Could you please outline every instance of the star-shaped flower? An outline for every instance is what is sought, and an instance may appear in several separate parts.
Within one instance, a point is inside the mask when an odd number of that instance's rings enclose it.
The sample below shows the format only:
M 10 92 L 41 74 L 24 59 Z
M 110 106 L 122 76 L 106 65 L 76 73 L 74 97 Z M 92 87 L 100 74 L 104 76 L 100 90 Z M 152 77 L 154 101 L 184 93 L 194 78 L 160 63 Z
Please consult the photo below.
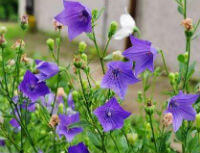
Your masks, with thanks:
M 107 66 L 108 68 L 108 70 L 104 76 L 102 81 L 101 83 L 101 87 L 104 88 L 108 88 L 114 91 L 115 91 L 116 94 L 120 96 L 121 99 L 123 99 L 125 95 L 128 85 L 137 83 L 139 81 L 135 76 L 132 69 L 132 63 L 130 62 L 115 61 L 113 62 L 109 62 Z
M 152 47 L 151 42 L 138 39 L 133 36 L 130 36 L 130 39 L 133 46 L 129 48 L 123 52 L 123 55 L 130 60 L 135 62 L 135 72 L 136 76 L 141 73 L 148 69 L 152 72 L 154 71 L 154 63 L 156 56 L 157 52 L 155 48 Z
M 89 153 L 89 152 L 86 146 L 85 146 L 82 142 L 77 145 L 69 147 L 68 152 L 71 153 Z
M 196 112 L 194 108 L 192 106 L 196 101 L 198 99 L 199 95 L 188 94 L 184 94 L 181 90 L 179 93 L 179 94 L 171 98 L 170 102 L 169 100 L 167 111 L 166 109 L 165 113 L 171 113 L 173 117 L 173 128 L 175 133 L 178 130 L 182 124 L 182 122 L 184 119 L 187 120 L 192 121 L 190 120 L 195 120 L 196 116 Z
M 85 6 L 81 3 L 79 2 L 67 1 L 63 0 L 64 6 L 64 10 L 59 14 L 55 17 L 55 21 L 56 20 L 66 26 L 68 26 L 68 33 L 70 41 L 72 40 L 83 32 L 89 33 L 92 32 L 92 18 L 91 11 Z
M 74 123 L 79 122 L 80 118 L 79 120 L 79 113 L 75 113 L 77 114 L 69 115 L 59 115 L 60 123 L 59 123 L 57 128 L 56 130 L 59 136 L 62 137 L 60 136 L 64 135 L 67 141 L 70 142 L 72 141 L 75 136 L 83 131 L 81 127 L 72 127 L 71 129 L 70 125 L 72 125 Z
M 26 96 L 33 102 L 35 102 L 40 96 L 44 96 L 50 92 L 48 87 L 46 86 L 45 82 L 39 82 L 38 78 L 28 70 L 27 70 L 24 76 L 24 78 L 22 82 L 20 83 L 19 88 L 22 93 Z
M 103 128 L 105 132 L 107 132 L 111 130 L 120 129 L 122 128 L 124 124 L 124 120 L 130 116 L 131 114 L 123 109 L 119 104 L 116 99 L 117 98 L 111 98 L 107 103 L 102 106 L 98 107 L 94 112 L 94 113 L 97 117 Z
M 40 81 L 45 81 L 45 80 L 50 78 L 57 74 L 59 72 L 59 68 L 58 67 L 55 63 L 42 61 L 40 60 L 35 60 L 37 67 L 36 67 L 39 71 L 39 73 L 35 75 Z

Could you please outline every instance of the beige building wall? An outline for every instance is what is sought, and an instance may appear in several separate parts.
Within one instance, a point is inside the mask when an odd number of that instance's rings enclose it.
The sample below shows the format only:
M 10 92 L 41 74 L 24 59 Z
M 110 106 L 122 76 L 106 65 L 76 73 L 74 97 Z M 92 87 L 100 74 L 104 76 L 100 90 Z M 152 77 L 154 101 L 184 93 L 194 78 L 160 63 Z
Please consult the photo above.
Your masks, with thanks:
M 177 5 L 174 0 L 137 0 L 137 10 L 136 14 L 137 16 L 136 20 L 137 24 L 140 28 L 142 33 L 142 38 L 152 41 L 153 45 L 156 47 L 163 49 L 166 56 L 167 62 L 168 67 L 173 71 L 178 71 L 178 63 L 176 59 L 177 55 L 185 51 L 185 46 L 184 29 L 180 24 L 182 20 L 182 16 L 177 13 Z M 37 25 L 40 30 L 47 31 L 52 31 L 53 29 L 52 21 L 55 15 L 59 13 L 63 9 L 62 0 L 35 0 L 35 14 L 37 21 Z M 129 6 L 129 0 L 109 0 L 110 6 L 109 4 L 108 23 L 110 23 L 113 19 L 119 22 L 119 18 L 122 13 L 124 13 L 124 8 Z M 200 17 L 200 10 L 199 8 L 200 4 L 200 0 L 188 0 L 188 9 L 189 11 L 188 16 L 194 18 L 195 23 Z M 200 63 L 200 38 L 197 39 L 192 42 L 192 61 L 196 61 Z M 96 8 L 99 9 L 103 8 L 104 0 L 78 0 L 92 9 Z M 125 45 L 125 40 L 120 41 L 112 40 L 110 51 L 117 49 L 123 50 Z M 102 37 L 102 19 L 101 17 L 96 28 L 97 37 L 100 38 Z M 90 42 L 84 34 L 75 39 L 75 41 L 84 40 Z M 20 8 L 23 9 L 24 8 L 23 1 L 25 0 L 20 0 L 21 2 Z M 200 71 L 200 64 L 198 64 L 196 69 Z M 66 29 L 63 31 L 63 35 L 67 35 Z M 157 64 L 161 64 L 161 60 L 157 60 Z M 196 77 L 200 75 L 199 71 L 196 73 Z M 101 39 L 98 40 L 101 42 Z
M 177 13 L 177 5 L 174 0 L 138 0 L 137 7 L 137 17 L 136 19 L 142 33 L 142 37 L 153 42 L 154 46 L 163 49 L 164 53 L 166 54 L 167 62 L 168 67 L 173 71 L 178 71 L 178 63 L 176 59 L 178 54 L 184 53 L 185 49 L 185 44 L 184 29 L 181 25 L 182 17 L 181 15 Z M 188 16 L 193 18 L 195 23 L 200 17 L 200 0 L 188 0 Z M 196 77 L 200 77 L 200 37 L 192 42 L 192 61 L 198 61 L 197 68 Z M 158 61 L 159 63 L 162 61 Z

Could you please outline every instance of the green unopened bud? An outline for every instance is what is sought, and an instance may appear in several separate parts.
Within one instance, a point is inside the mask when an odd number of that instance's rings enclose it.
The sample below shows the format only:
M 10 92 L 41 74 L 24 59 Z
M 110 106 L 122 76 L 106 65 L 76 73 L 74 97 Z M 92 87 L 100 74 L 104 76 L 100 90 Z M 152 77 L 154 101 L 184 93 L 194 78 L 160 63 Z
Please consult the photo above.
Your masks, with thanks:
M 55 43 L 53 39 L 49 38 L 46 42 L 47 46 L 48 46 L 50 51 L 53 51 L 54 49 L 54 47 Z
M 127 139 L 130 144 L 134 145 L 138 138 L 138 134 L 136 133 L 131 133 L 127 134 Z
M 94 20 L 96 20 L 98 16 L 98 11 L 99 10 L 96 9 L 92 10 L 92 16 Z
M 95 89 L 99 89 L 100 87 L 100 83 L 101 82 L 97 81 L 95 83 Z
M 86 50 L 87 44 L 83 41 L 82 40 L 79 44 L 79 52 L 82 53 Z
M 150 123 L 146 122 L 145 125 L 146 132 L 147 131 L 151 131 L 151 128 Z
M 87 81 L 85 80 L 83 80 L 83 89 L 86 90 L 87 88 Z
M 27 15 L 23 15 L 21 18 L 21 26 L 22 30 L 27 30 L 28 28 L 28 16 Z
M 117 22 L 113 21 L 110 26 L 109 33 L 108 34 L 108 38 L 110 38 L 116 33 L 118 26 Z
M 64 106 L 61 102 L 58 107 L 58 112 L 59 114 L 63 114 L 64 112 Z
M 186 52 L 183 54 L 185 59 L 184 59 L 186 63 L 188 59 L 188 52 Z
M 7 32 L 7 28 L 5 26 L 1 26 L 3 27 L 0 27 L 0 33 L 1 35 L 6 33 Z
M 178 80 L 179 77 L 179 73 L 177 71 L 175 74 L 175 80 Z
M 77 91 L 73 91 L 72 94 L 74 102 L 75 101 L 79 100 L 78 99 L 79 93 Z
M 200 132 L 200 114 L 199 112 L 196 116 L 196 127 Z
M 7 45 L 7 40 L 6 42 L 5 38 L 3 34 L 1 35 L 0 36 L 0 46 L 1 48 L 5 48 Z
M 84 53 L 81 54 L 81 59 L 83 59 L 83 61 L 87 63 L 87 55 Z
M 169 75 L 170 83 L 173 84 L 174 84 L 175 80 L 175 74 L 174 73 L 170 73 Z
M 138 102 L 140 102 L 141 103 L 143 99 L 142 96 L 142 92 L 140 90 L 138 93 Z
M 116 61 L 120 61 L 123 60 L 124 57 L 123 56 L 121 51 L 118 50 L 112 53 L 112 60 Z
M 146 107 L 145 108 L 146 113 L 150 115 L 152 115 L 154 111 L 155 107 L 152 103 L 151 101 L 149 102 L 148 102 Z

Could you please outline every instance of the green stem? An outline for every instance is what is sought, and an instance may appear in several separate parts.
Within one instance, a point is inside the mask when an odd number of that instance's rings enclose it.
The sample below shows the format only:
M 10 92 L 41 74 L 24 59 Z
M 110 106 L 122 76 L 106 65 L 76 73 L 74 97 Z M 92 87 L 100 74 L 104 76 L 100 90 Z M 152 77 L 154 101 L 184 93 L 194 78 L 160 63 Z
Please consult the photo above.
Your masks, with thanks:
M 166 62 L 163 51 L 161 49 L 160 51 L 161 55 L 164 66 L 167 76 L 169 75 L 169 73 Z
M 92 122 L 92 124 L 95 128 L 99 134 L 101 138 L 102 142 L 102 148 L 104 153 L 107 153 L 106 146 L 105 148 L 104 135 L 104 131 L 102 134 L 101 132 L 98 127 L 97 127 L 95 122 L 92 116 L 88 103 L 86 96 L 85 90 L 84 90 L 82 78 L 81 74 L 80 69 L 76 70 L 78 71 L 79 80 L 81 85 L 82 92 L 84 100 L 84 105 L 86 108 L 88 114 Z
M 111 132 L 110 131 L 110 135 L 113 142 L 116 148 L 118 153 L 120 153 L 118 146 L 114 138 L 113 137 Z
M 184 12 L 183 16 L 184 14 L 184 19 L 186 19 L 187 15 L 187 0 L 184 0 Z
M 156 153 L 159 152 L 157 150 L 157 146 L 155 137 L 153 125 L 152 120 L 152 115 L 151 114 L 147 114 L 149 115 L 151 130 L 152 132 L 153 140 L 154 144 Z
M 93 28 L 93 40 L 96 50 L 98 54 L 101 66 L 103 74 L 105 74 L 104 62 L 102 57 L 101 56 L 99 48 L 97 44 L 95 33 Z
M 191 42 L 191 38 L 189 35 L 188 37 L 186 33 L 186 52 L 188 52 L 188 56 L 186 68 L 185 76 L 184 77 L 183 90 L 186 88 L 187 82 L 188 81 L 187 78 L 189 67 L 190 60 L 191 48 L 190 50 L 191 46 L 190 48 Z
M 110 44 L 111 38 L 109 38 L 106 44 L 105 48 L 103 52 L 103 57 L 101 58 L 104 58 L 106 54 L 109 44 Z

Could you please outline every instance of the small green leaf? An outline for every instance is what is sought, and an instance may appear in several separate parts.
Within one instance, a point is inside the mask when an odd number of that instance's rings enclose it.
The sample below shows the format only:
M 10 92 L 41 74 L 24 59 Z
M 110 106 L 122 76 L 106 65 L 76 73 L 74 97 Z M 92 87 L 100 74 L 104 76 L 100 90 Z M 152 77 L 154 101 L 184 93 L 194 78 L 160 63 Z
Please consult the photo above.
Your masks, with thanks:
M 182 16 L 184 13 L 184 9 L 180 6 L 178 6 L 178 11 Z

